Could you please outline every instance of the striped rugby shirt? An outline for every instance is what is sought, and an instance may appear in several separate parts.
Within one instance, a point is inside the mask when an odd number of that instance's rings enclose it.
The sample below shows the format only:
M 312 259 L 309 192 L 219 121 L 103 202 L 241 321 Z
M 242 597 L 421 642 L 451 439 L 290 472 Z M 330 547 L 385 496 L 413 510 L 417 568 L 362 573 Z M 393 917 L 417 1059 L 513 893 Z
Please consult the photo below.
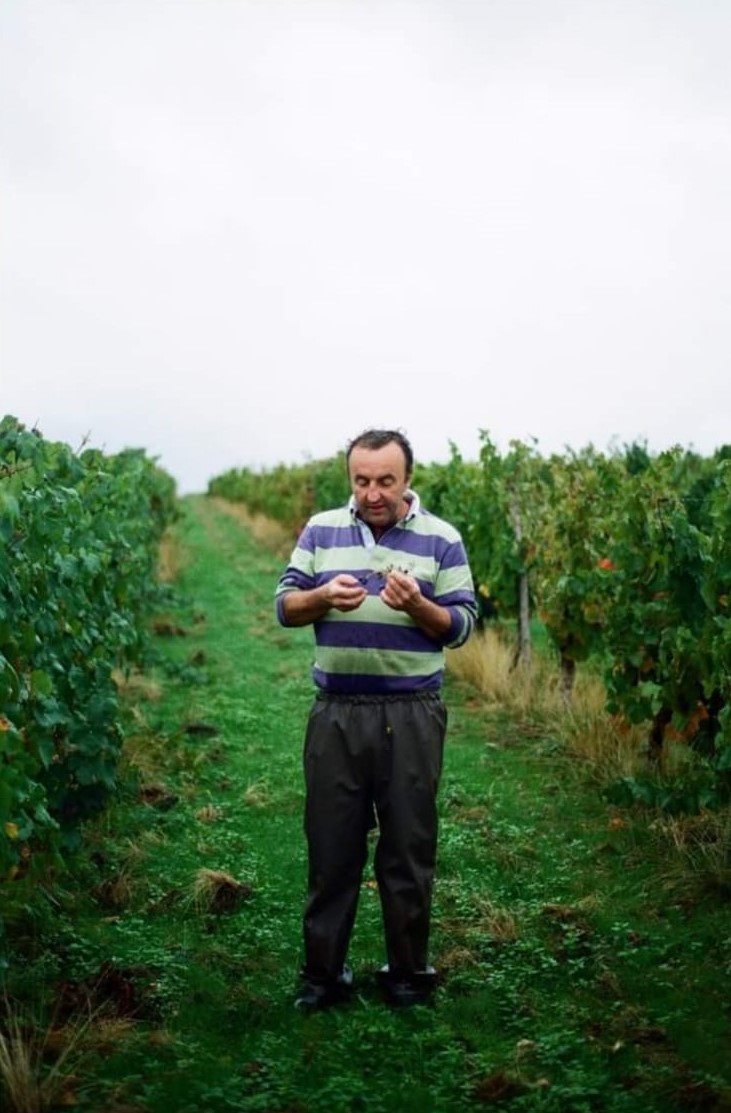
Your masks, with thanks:
M 316 588 L 342 572 L 359 578 L 369 594 L 356 611 L 341 612 L 333 608 L 313 624 L 316 650 L 312 676 L 317 687 L 330 692 L 352 694 L 388 694 L 440 688 L 444 674 L 444 647 L 454 648 L 464 643 L 474 628 L 476 609 L 473 582 L 461 536 L 453 526 L 422 508 L 417 493 L 406 491 L 409 511 L 376 541 L 368 525 L 356 513 L 355 498 L 341 508 L 315 514 L 304 527 L 275 592 L 277 617 L 282 626 L 288 626 L 282 602 L 286 592 Z M 420 629 L 409 615 L 388 607 L 379 597 L 387 571 L 394 567 L 416 578 L 424 596 L 449 610 L 451 627 L 438 642 Z

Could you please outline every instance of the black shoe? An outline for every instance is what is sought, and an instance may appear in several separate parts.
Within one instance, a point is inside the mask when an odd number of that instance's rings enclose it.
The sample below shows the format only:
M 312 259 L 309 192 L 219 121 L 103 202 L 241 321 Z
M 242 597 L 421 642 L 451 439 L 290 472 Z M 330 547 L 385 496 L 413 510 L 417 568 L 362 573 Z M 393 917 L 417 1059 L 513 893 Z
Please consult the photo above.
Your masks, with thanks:
M 387 1003 L 396 1008 L 406 1008 L 417 1005 L 428 1005 L 433 1003 L 433 997 L 437 977 L 435 969 L 430 966 L 421 971 L 416 971 L 409 974 L 391 973 L 388 964 L 378 972 L 377 977 Z
M 304 985 L 302 990 L 295 1000 L 295 1007 L 304 1012 L 311 1012 L 325 1009 L 345 1002 L 350 998 L 353 986 L 353 977 L 352 970 L 346 965 L 335 981 L 310 981 L 303 975 Z

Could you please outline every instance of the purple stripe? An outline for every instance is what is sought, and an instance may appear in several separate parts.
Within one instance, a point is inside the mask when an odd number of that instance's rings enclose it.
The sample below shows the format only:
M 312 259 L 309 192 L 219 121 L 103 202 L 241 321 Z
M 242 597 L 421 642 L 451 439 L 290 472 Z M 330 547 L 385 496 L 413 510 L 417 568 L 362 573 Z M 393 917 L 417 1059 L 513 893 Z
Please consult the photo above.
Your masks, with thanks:
M 329 526 L 316 524 L 310 526 L 305 532 L 304 543 L 302 547 L 314 552 L 315 548 L 326 549 L 340 547 L 363 547 L 360 531 L 356 525 L 344 526 Z
M 474 594 L 466 589 L 463 589 L 441 595 L 438 600 L 439 604 L 443 606 L 465 606 L 476 615 L 476 606 Z
M 441 569 L 446 569 L 463 566 L 467 564 L 467 560 L 463 546 L 458 543 L 452 543 L 443 550 L 440 560 Z
M 332 648 L 351 648 L 434 653 L 436 648 L 435 642 L 415 626 L 397 626 L 385 623 L 334 621 L 319 621 L 314 625 L 317 645 Z
M 462 608 L 448 607 L 451 621 L 449 630 L 442 640 L 442 645 L 445 646 L 455 647 L 463 643 L 472 629 L 474 623 Z
M 325 691 L 356 695 L 379 694 L 385 695 L 424 690 L 440 690 L 444 670 L 438 671 L 426 677 L 389 677 L 353 674 L 327 674 L 315 666 L 311 672 L 317 687 Z
M 290 566 L 281 577 L 278 586 L 278 590 L 282 588 L 287 588 L 299 590 L 308 590 L 315 586 L 315 582 L 313 578 Z
M 463 544 L 456 541 L 449 541 L 439 535 L 433 534 L 424 535 L 404 530 L 385 536 L 380 543 L 382 547 L 387 548 L 397 553 L 407 554 L 416 557 L 422 557 L 433 558 L 441 569 L 448 569 L 468 564 Z
M 456 567 L 468 563 L 462 543 L 449 541 L 437 534 L 420 534 L 405 528 L 397 528 L 383 536 L 377 546 L 382 550 L 388 550 L 398 554 L 433 558 L 444 568 Z M 309 552 L 314 552 L 318 548 L 325 550 L 333 548 L 364 548 L 360 531 L 357 525 L 341 526 L 331 526 L 315 524 L 309 526 L 304 532 L 299 542 L 300 547 Z
M 461 563 L 466 563 L 466 558 L 460 546 L 447 541 L 438 535 L 432 534 L 424 535 L 405 529 L 397 529 L 383 536 L 377 545 L 379 549 L 393 551 L 396 555 L 434 558 L 439 564 L 452 548 L 457 548 L 461 556 L 461 560 L 449 559 L 446 567 Z

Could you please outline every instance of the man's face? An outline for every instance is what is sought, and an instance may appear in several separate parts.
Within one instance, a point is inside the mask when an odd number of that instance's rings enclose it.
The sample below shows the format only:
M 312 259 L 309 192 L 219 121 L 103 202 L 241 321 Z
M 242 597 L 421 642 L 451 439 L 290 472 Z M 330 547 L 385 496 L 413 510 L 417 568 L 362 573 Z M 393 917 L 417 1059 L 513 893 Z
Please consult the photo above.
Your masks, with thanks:
M 352 448 L 349 460 L 349 478 L 360 516 L 375 532 L 383 532 L 406 513 L 407 505 L 404 500 L 410 477 L 406 472 L 406 464 L 403 452 L 398 443 L 392 442 L 379 449 L 373 450 L 360 447 Z

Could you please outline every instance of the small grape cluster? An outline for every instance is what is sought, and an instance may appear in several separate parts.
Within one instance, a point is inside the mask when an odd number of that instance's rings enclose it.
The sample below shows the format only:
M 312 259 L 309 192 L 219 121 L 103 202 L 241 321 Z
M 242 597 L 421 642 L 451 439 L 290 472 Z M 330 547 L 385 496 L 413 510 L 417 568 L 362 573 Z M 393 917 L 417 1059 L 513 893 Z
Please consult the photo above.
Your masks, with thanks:
M 412 574 L 411 569 L 403 566 L 391 563 L 382 569 L 374 569 L 364 576 L 358 577 L 359 582 L 364 585 L 374 576 L 378 577 L 380 580 L 385 581 L 389 574 L 395 571 L 401 572 L 403 574 L 408 575 Z
M 394 564 L 390 564 L 380 573 L 385 579 L 391 572 L 397 571 L 408 576 L 411 572 L 411 569 L 409 568 Z

